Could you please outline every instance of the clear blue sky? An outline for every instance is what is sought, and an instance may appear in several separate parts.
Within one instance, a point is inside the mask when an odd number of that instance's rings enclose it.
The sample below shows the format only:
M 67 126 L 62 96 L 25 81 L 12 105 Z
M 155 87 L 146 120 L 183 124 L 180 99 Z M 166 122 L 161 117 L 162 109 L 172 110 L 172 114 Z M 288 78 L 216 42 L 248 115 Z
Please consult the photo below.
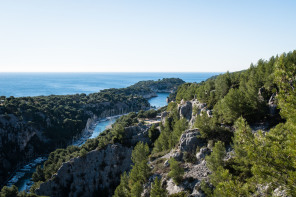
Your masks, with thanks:
M 235 71 L 248 68 L 251 62 L 256 63 L 259 58 L 267 59 L 271 56 L 296 49 L 296 1 L 292 0 L 247 0 L 243 1 L 217 0 L 177 0 L 137 0 L 133 1 L 125 0 L 15 0 L 0 0 L 0 72 L 26 72 L 79 72 L 84 71 L 107 72 L 114 71 L 143 72 L 147 71 L 154 72 L 178 72 Z

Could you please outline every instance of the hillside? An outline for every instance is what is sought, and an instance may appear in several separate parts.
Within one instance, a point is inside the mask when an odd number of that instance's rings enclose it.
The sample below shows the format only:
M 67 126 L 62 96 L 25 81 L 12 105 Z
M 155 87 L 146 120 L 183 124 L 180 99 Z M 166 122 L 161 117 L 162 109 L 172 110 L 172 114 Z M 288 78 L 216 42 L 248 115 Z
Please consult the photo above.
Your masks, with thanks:
M 156 95 L 157 88 L 152 90 L 149 86 L 139 88 L 135 86 L 118 89 L 109 89 L 103 90 L 98 93 L 87 94 L 65 95 L 61 96 L 53 95 L 49 96 L 23 97 L 16 98 L 12 97 L 1 97 L 0 112 L 0 181 L 2 185 L 6 179 L 14 169 L 38 155 L 47 154 L 58 148 L 63 148 L 72 143 L 72 140 L 87 134 L 89 126 L 98 119 L 120 114 L 124 114 L 129 112 L 149 109 L 149 104 L 146 99 Z M 180 84 L 184 81 L 171 78 L 173 79 L 165 79 L 153 82 L 149 81 L 149 84 L 163 82 L 162 84 L 168 83 L 168 90 L 173 91 Z
M 54 151 L 45 163 L 43 168 L 34 174 L 35 184 L 31 191 L 39 195 L 62 196 L 108 196 L 123 197 L 146 196 L 157 197 L 176 196 L 180 197 L 187 196 L 296 196 L 296 167 L 295 163 L 296 153 L 295 149 L 296 129 L 296 96 L 295 92 L 296 80 L 296 51 L 278 56 L 272 57 L 268 60 L 259 60 L 256 65 L 251 65 L 249 69 L 239 72 L 222 74 L 201 83 L 186 83 L 179 86 L 173 102 L 169 103 L 167 107 L 158 111 L 161 119 L 156 121 L 154 125 L 146 123 L 149 115 L 143 116 L 144 112 L 138 113 L 131 113 L 122 117 L 110 128 L 95 139 L 89 141 L 80 148 L 71 147 Z

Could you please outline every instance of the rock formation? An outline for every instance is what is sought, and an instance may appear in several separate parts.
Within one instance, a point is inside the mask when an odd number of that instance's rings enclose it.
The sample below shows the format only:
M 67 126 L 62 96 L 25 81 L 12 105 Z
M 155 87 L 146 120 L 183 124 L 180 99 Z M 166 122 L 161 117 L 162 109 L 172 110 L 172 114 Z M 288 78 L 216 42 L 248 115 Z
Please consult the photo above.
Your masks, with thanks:
M 210 172 L 206 165 L 205 156 L 210 154 L 211 150 L 206 147 L 206 143 L 201 139 L 197 138 L 200 134 L 198 129 L 190 129 L 192 130 L 187 130 L 181 135 L 177 148 L 173 149 L 167 154 L 151 162 L 152 168 L 160 168 L 156 165 L 159 161 L 164 161 L 162 169 L 156 170 L 157 174 L 153 174 L 146 185 L 142 196 L 149 196 L 150 185 L 155 177 L 158 176 L 162 178 L 162 183 L 164 187 L 165 187 L 169 194 L 175 194 L 181 192 L 188 192 L 189 196 L 194 197 L 201 197 L 205 196 L 200 189 L 200 184 L 202 180 L 208 180 Z M 176 185 L 170 177 L 168 177 L 169 167 L 168 159 L 175 158 L 176 160 L 181 162 L 181 164 L 185 171 L 182 181 L 180 185 Z M 186 153 L 192 154 L 195 159 L 190 162 L 185 162 L 183 157 Z M 199 151 L 196 154 L 197 147 L 201 147 Z
M 120 175 L 125 171 L 129 171 L 132 163 L 131 156 L 132 148 L 125 147 L 120 144 L 109 144 L 105 149 L 92 151 L 82 157 L 75 158 L 63 164 L 56 174 L 48 181 L 40 185 L 40 188 L 35 191 L 37 195 L 43 195 L 57 197 L 71 196 L 76 197 L 84 196 L 85 197 L 92 196 L 96 193 L 98 194 L 102 192 L 109 193 L 111 194 L 112 192 L 118 184 Z
M 75 158 L 63 164 L 55 175 L 48 181 L 40 185 L 40 188 L 35 191 L 39 195 L 44 195 L 54 197 L 58 197 L 71 196 L 75 197 L 86 196 L 84 197 L 92 196 L 96 194 L 103 196 L 112 196 L 113 192 L 120 181 L 120 175 L 125 171 L 130 171 L 132 163 L 131 158 L 132 148 L 140 141 L 150 143 L 148 135 L 148 130 L 151 125 L 146 125 L 138 124 L 137 126 L 125 127 L 125 137 L 123 140 L 123 144 L 109 144 L 104 149 L 91 151 L 84 156 Z

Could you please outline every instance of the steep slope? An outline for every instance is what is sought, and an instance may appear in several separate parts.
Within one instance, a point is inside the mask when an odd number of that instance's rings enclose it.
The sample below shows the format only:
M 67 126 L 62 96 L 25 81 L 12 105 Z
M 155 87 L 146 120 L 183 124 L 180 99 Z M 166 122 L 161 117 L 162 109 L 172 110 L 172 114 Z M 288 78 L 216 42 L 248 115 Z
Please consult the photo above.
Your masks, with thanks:
M 6 179 L 14 169 L 21 165 L 26 161 L 38 155 L 48 153 L 57 148 L 65 147 L 71 143 L 73 138 L 78 138 L 86 132 L 89 124 L 93 121 L 99 118 L 104 118 L 109 116 L 127 113 L 133 111 L 145 110 L 149 108 L 149 103 L 145 98 L 149 98 L 156 95 L 157 87 L 152 84 L 167 84 L 168 91 L 174 91 L 178 85 L 185 82 L 178 79 L 164 79 L 157 81 L 149 81 L 149 85 L 139 87 L 135 85 L 127 88 L 103 90 L 99 93 L 58 96 L 53 95 L 49 96 L 27 97 L 13 98 L 15 97 L 1 97 L 0 110 L 0 183 L 4 184 Z M 151 84 L 155 89 L 150 88 Z

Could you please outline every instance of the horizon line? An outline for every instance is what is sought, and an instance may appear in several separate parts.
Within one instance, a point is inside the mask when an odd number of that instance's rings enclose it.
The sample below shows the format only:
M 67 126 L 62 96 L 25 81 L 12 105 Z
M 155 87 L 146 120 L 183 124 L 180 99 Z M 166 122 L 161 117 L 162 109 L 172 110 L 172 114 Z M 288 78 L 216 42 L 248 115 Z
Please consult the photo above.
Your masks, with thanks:
M 118 72 L 110 71 L 101 71 L 103 72 L 97 71 L 0 71 L 0 73 L 224 73 L 229 71 L 180 71 L 182 72 L 176 71 L 170 71 L 166 72 L 162 71 L 128 71 L 120 72 L 116 71 Z M 234 72 L 238 72 L 236 71 L 231 71 Z

